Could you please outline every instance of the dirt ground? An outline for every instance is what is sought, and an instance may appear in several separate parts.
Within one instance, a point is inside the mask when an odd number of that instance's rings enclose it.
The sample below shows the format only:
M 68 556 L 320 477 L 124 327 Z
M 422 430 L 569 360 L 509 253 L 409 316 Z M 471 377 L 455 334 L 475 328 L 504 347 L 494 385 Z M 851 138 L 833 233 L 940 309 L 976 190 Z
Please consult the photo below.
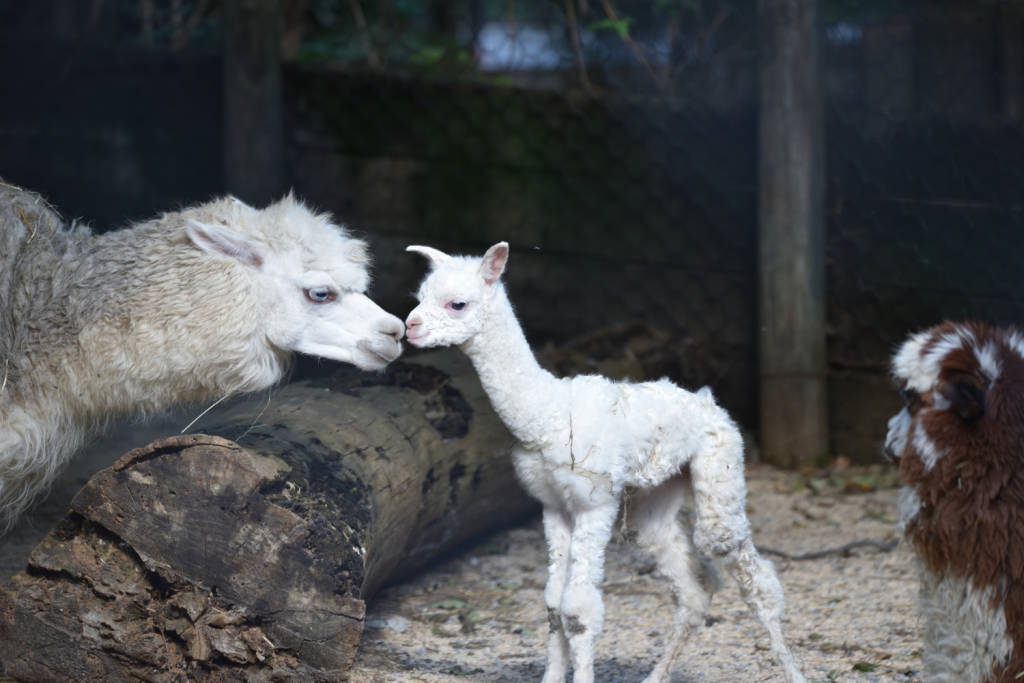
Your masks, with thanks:
M 542 599 L 546 561 L 539 519 L 528 524 L 489 536 L 440 562 L 411 581 L 384 589 L 369 605 L 366 631 L 351 678 L 357 683 L 385 681 L 538 681 L 544 668 L 547 621 Z M 783 629 L 809 681 L 920 681 L 920 627 L 916 614 L 916 580 L 906 550 L 881 551 L 871 545 L 810 560 L 795 560 L 765 553 L 776 565 L 788 601 Z M 757 546 L 794 556 L 840 547 L 855 541 L 894 541 L 897 491 L 892 470 L 841 470 L 823 476 L 802 476 L 751 463 L 748 467 L 748 509 Z M 598 681 L 640 681 L 652 667 L 663 645 L 672 614 L 670 586 L 630 544 L 614 543 L 609 550 L 604 589 L 607 617 L 598 650 Z M 705 627 L 693 635 L 673 670 L 674 683 L 782 681 L 781 671 L 768 649 L 766 635 L 741 601 L 734 582 L 723 576 Z M 22 568 L 28 552 L 64 512 L 73 493 L 94 473 L 134 446 L 181 429 L 191 416 L 175 415 L 149 425 L 123 425 L 75 460 L 50 497 L 0 542 L 0 581 Z
M 355 682 L 400 681 L 538 681 L 543 672 L 547 623 L 542 597 L 546 568 L 543 534 L 538 519 L 527 525 L 492 535 L 409 582 L 384 589 L 369 607 L 366 629 L 352 677 Z M 901 546 L 887 551 L 868 545 L 815 559 L 797 560 L 766 553 L 775 563 L 788 601 L 783 630 L 809 681 L 920 681 L 920 627 L 916 614 L 916 581 L 909 554 Z M 835 548 L 859 541 L 872 541 L 889 548 L 895 539 L 896 491 L 893 472 L 881 469 L 835 472 L 828 476 L 811 477 L 782 473 L 765 466 L 748 466 L 749 492 L 748 509 L 757 546 L 796 556 Z M 661 650 L 671 620 L 672 598 L 668 583 L 631 544 L 615 543 L 609 550 L 604 586 L 607 621 L 597 649 L 596 675 L 600 681 L 638 682 L 649 672 Z M 735 583 L 723 576 L 705 627 L 694 634 L 672 671 L 674 683 L 783 681 L 782 674 L 770 651 L 766 634 L 741 601 Z

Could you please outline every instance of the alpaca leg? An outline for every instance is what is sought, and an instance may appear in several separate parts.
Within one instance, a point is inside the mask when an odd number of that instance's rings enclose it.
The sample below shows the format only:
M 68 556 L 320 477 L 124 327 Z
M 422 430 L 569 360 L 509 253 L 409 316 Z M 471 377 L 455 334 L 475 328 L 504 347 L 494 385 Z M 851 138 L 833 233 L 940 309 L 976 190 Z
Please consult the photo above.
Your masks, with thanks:
M 772 649 L 784 669 L 788 683 L 804 683 L 805 679 L 800 672 L 793 656 L 786 644 L 782 633 L 781 620 L 783 608 L 783 595 L 781 585 L 771 564 L 760 557 L 749 536 L 725 560 L 725 567 L 738 583 L 743 598 L 768 632 Z
M 630 518 L 637 531 L 637 542 L 639 547 L 653 556 L 660 572 L 671 580 L 676 604 L 676 609 L 667 648 L 644 683 L 659 683 L 669 680 L 669 672 L 686 638 L 693 629 L 701 624 L 709 608 L 711 595 L 705 580 L 711 578 L 695 553 L 688 535 L 681 526 L 677 517 L 687 491 L 687 482 L 681 478 L 675 478 L 652 490 L 637 494 L 631 503 Z
M 545 508 L 543 514 L 543 524 L 549 555 L 548 578 L 544 594 L 549 619 L 548 658 L 542 683 L 561 683 L 566 676 L 568 663 L 568 641 L 562 626 L 560 611 L 568 572 L 570 549 L 570 524 L 568 518 L 560 511 Z
M 575 516 L 572 527 L 568 579 L 561 606 L 562 625 L 569 641 L 573 665 L 573 683 L 592 683 L 594 676 L 594 645 L 603 625 L 604 609 L 600 587 L 603 576 L 605 554 L 618 509 L 617 502 L 581 512 Z
M 689 464 L 694 496 L 694 523 L 693 540 L 698 552 L 712 558 L 721 558 L 734 551 L 750 535 L 749 524 L 746 514 L 746 485 L 743 458 L 742 438 L 737 428 L 731 424 L 723 424 L 710 435 L 711 441 L 708 447 L 693 456 Z
M 746 487 L 744 476 L 742 439 L 737 428 L 730 423 L 723 423 L 711 435 L 711 445 L 690 459 L 690 473 L 693 484 L 695 509 L 694 541 L 697 551 L 713 558 L 720 558 L 729 572 L 738 582 L 744 599 L 768 631 L 772 648 L 783 667 L 788 683 L 803 683 L 804 679 L 784 641 L 781 628 L 783 601 L 782 589 L 772 566 L 758 555 L 751 539 L 749 524 L 745 511 Z

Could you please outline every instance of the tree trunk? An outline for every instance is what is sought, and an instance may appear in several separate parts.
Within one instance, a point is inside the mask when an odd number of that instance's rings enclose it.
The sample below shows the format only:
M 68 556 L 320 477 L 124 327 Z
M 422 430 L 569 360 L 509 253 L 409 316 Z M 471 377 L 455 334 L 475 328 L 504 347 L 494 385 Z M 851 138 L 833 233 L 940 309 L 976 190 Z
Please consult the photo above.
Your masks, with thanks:
M 283 126 L 282 83 L 280 60 L 281 20 L 279 2 L 275 0 L 225 0 L 222 9 L 223 21 L 224 163 L 225 179 L 228 192 L 249 203 L 261 206 L 279 197 L 285 191 L 285 148 Z
M 818 27 L 815 15 L 815 0 L 759 0 L 761 43 L 759 149 L 760 379 L 761 452 L 765 462 L 789 468 L 809 464 L 827 453 L 824 221 L 824 163 L 823 108 L 818 55 Z
M 327 379 L 293 383 L 274 395 L 268 407 L 258 399 L 231 408 L 222 426 L 209 430 L 227 437 L 196 435 L 170 437 L 131 452 L 97 475 L 74 497 L 69 514 L 29 556 L 29 567 L 0 588 L 0 659 L 10 677 L 38 681 L 201 680 L 339 679 L 351 665 L 362 632 L 365 603 L 382 584 L 408 574 L 464 540 L 502 525 L 515 524 L 537 508 L 517 486 L 509 455 L 512 439 L 494 414 L 467 361 L 456 352 L 441 352 L 394 364 L 384 373 L 374 375 L 343 369 Z

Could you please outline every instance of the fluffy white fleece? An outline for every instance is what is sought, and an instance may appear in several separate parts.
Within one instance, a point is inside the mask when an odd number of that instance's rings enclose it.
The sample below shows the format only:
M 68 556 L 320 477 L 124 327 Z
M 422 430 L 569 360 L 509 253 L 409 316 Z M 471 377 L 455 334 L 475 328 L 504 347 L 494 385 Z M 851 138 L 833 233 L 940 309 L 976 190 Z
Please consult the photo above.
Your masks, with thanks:
M 627 518 L 641 546 L 657 559 L 659 570 L 671 579 L 678 603 L 668 647 L 647 680 L 664 682 L 688 632 L 703 621 L 711 597 L 699 554 L 721 563 L 738 582 L 744 598 L 768 631 L 774 651 L 791 683 L 804 681 L 782 636 L 783 592 L 772 566 L 757 555 L 746 516 L 743 447 L 739 430 L 706 388 L 693 394 L 666 380 L 634 384 L 593 376 L 557 378 L 539 366 L 527 342 L 500 280 L 508 258 L 508 245 L 502 241 L 480 258 L 454 257 L 428 247 L 409 247 L 430 259 L 432 270 L 418 290 L 419 305 L 407 316 L 407 340 L 417 346 L 459 345 L 472 361 L 497 413 L 521 444 L 514 456 L 516 471 L 525 488 L 542 503 L 545 534 L 549 549 L 549 576 L 544 595 L 551 623 L 545 683 L 564 680 L 571 657 L 575 683 L 593 681 L 594 642 L 602 627 L 604 611 L 600 590 L 606 549 L 625 494 L 629 493 Z M 687 495 L 695 497 L 693 537 L 679 525 L 678 512 Z
M 151 414 L 175 403 L 207 401 L 233 393 L 263 389 L 280 380 L 292 351 L 310 353 L 377 369 L 399 355 L 403 324 L 364 295 L 369 282 L 369 259 L 365 243 L 289 196 L 260 211 L 228 196 L 98 236 L 82 225 L 67 224 L 38 196 L 0 181 L 0 534 L 40 494 L 90 433 L 118 414 Z

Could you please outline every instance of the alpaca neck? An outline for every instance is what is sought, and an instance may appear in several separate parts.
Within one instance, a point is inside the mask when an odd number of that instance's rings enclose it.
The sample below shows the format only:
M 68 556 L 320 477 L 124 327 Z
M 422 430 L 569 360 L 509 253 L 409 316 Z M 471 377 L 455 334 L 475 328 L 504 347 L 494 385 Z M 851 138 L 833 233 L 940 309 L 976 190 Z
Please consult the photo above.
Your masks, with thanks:
M 552 411 L 552 402 L 561 384 L 558 379 L 539 365 L 516 318 L 503 288 L 495 292 L 495 299 L 491 304 L 491 314 L 482 331 L 460 346 L 471 360 L 484 388 L 500 418 L 519 440 L 528 443 L 541 441 L 546 434 L 536 433 L 539 425 L 547 424 Z

